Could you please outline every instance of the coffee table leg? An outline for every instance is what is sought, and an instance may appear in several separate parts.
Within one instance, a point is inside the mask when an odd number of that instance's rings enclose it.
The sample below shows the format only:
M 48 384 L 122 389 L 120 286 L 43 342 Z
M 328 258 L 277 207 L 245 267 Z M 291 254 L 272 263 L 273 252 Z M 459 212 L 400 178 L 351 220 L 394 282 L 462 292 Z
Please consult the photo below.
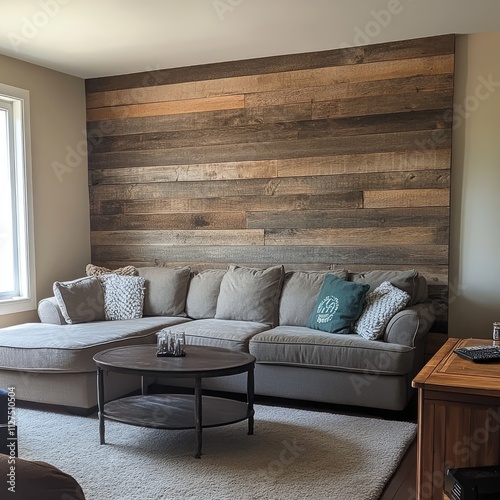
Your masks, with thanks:
M 98 405 L 99 423 L 100 445 L 105 444 L 105 436 L 104 411 L 104 380 L 103 371 L 101 368 L 97 368 L 98 388 L 97 386 L 98 392 Z
M 254 429 L 254 407 L 253 409 L 254 401 L 254 365 L 248 370 L 247 383 L 247 393 L 248 415 L 249 415 L 248 420 L 248 435 L 253 435 Z
M 201 378 L 196 376 L 195 381 L 195 419 L 196 441 L 196 447 L 195 458 L 201 458 L 202 440 L 202 399 Z

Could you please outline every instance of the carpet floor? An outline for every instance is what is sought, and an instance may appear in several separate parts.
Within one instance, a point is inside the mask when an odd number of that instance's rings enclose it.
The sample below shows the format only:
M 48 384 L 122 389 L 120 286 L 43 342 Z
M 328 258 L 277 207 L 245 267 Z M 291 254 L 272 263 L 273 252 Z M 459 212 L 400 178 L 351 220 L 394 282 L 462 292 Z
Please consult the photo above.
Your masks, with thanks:
M 256 405 L 255 434 L 248 437 L 246 421 L 225 427 L 205 429 L 203 435 L 203 455 L 201 459 L 194 459 L 195 434 L 193 430 L 179 431 L 157 430 L 131 426 L 106 420 L 106 445 L 100 445 L 97 416 L 86 417 L 28 409 L 17 409 L 19 432 L 19 457 L 48 462 L 73 476 L 81 485 L 88 500 L 248 500 L 252 499 L 289 500 L 299 499 L 360 500 L 377 499 L 416 434 L 416 425 L 412 423 L 308 411 L 304 410 Z

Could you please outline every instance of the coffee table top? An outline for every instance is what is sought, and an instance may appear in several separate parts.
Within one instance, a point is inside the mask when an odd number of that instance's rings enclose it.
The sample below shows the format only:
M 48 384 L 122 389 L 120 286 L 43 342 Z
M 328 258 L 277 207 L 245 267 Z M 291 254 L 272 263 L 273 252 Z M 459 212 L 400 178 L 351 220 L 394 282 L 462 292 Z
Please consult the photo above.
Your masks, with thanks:
M 462 339 L 450 338 L 414 379 L 411 386 L 420 389 L 428 389 L 436 391 L 456 392 L 480 395 L 478 394 L 500 397 L 500 363 L 477 363 L 459 356 L 453 352 L 455 348 L 479 345 L 492 345 L 494 341 L 485 339 Z
M 157 344 L 146 344 L 113 348 L 97 353 L 93 358 L 99 368 L 109 371 L 149 376 L 167 375 L 171 377 L 215 377 L 242 373 L 251 369 L 255 362 L 255 357 L 250 354 L 221 348 L 189 345 L 185 347 L 186 357 L 156 357 Z

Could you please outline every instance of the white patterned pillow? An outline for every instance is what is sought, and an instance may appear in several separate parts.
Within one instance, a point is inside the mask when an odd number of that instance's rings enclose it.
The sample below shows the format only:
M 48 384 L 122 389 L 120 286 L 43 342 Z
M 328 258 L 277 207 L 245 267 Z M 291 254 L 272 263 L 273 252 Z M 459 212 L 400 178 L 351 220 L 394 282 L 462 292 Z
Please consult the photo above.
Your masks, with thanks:
M 371 292 L 367 294 L 363 310 L 359 318 L 354 326 L 355 333 L 369 340 L 376 340 L 383 336 L 384 331 L 391 318 L 405 307 L 410 299 L 410 295 L 406 292 L 392 285 L 389 281 L 385 281 Z
M 124 276 L 113 274 L 106 274 L 99 277 L 104 293 L 104 310 L 106 320 L 120 320 L 141 318 L 143 314 L 144 293 L 145 289 L 144 285 L 145 281 L 143 277 Z

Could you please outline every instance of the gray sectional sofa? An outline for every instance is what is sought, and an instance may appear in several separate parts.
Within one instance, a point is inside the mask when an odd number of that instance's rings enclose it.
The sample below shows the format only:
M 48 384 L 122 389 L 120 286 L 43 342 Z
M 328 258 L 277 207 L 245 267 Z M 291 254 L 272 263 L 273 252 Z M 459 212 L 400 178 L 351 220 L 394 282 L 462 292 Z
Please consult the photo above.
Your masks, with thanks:
M 260 270 L 230 265 L 227 270 L 209 269 L 197 272 L 189 268 L 138 268 L 137 274 L 144 279 L 144 317 L 113 321 L 93 319 L 95 310 L 103 305 L 90 300 L 82 301 L 77 309 L 88 316 L 85 322 L 68 324 L 67 312 L 55 296 L 40 301 L 38 311 L 42 323 L 31 323 L 0 329 L 0 386 L 15 387 L 18 399 L 66 406 L 86 410 L 96 407 L 96 374 L 92 358 L 95 353 L 111 347 L 156 342 L 156 333 L 163 328 L 185 332 L 188 344 L 216 346 L 248 352 L 256 356 L 255 393 L 259 395 L 396 410 L 403 410 L 412 395 L 411 380 L 423 365 L 425 337 L 434 320 L 432 306 L 427 301 L 427 283 L 417 271 L 371 271 L 364 273 L 350 273 L 346 270 L 326 271 L 285 271 L 279 266 Z M 409 294 L 408 305 L 391 318 L 378 340 L 370 340 L 354 333 L 330 333 L 308 327 L 308 320 L 316 305 L 326 274 L 332 274 L 342 280 L 365 285 L 373 292 L 385 280 Z M 107 373 L 106 378 L 107 396 L 111 399 L 135 390 L 141 385 L 135 377 Z M 233 376 L 204 380 L 204 388 L 216 390 L 245 392 L 245 377 Z M 162 384 L 190 385 L 190 380 L 156 380 Z

